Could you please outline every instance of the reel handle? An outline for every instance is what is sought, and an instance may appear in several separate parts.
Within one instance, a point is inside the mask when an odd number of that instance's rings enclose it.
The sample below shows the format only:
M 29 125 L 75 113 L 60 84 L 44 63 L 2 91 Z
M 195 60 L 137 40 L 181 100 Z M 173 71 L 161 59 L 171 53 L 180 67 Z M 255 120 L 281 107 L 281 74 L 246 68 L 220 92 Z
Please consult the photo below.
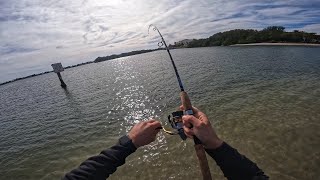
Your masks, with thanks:
M 202 176 L 203 176 L 203 180 L 212 180 L 210 170 L 206 156 L 204 148 L 200 140 L 195 136 L 193 136 L 194 142 L 195 145 L 194 145 L 197 157 L 198 157 L 199 162 L 201 170 Z M 192 105 L 190 99 L 188 95 L 185 91 L 181 91 L 180 94 L 181 101 L 185 111 L 190 110 L 192 110 Z

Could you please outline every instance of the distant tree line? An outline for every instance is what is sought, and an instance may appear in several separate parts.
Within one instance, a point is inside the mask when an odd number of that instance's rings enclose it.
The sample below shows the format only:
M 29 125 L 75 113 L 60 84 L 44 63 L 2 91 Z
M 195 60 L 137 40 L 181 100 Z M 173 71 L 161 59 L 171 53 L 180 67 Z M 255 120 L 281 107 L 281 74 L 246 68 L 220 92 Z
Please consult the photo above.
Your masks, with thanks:
M 190 41 L 186 44 L 179 43 L 179 42 L 174 45 L 170 45 L 170 47 L 197 47 L 218 46 L 227 46 L 235 44 L 241 44 L 256 43 L 269 42 L 274 43 L 278 42 L 299 43 L 320 43 L 320 36 L 315 33 L 310 33 L 302 31 L 295 30 L 292 32 L 286 32 L 284 27 L 280 26 L 271 26 L 259 31 L 251 29 L 237 29 L 224 32 L 220 32 L 213 35 L 208 38 L 200 39 L 194 39 Z
M 34 74 L 27 76 L 18 78 L 8 81 L 1 83 L 0 84 L 1 85 L 7 84 L 12 82 L 20 80 L 29 78 L 41 75 L 46 74 L 54 71 L 45 71 L 47 72 L 37 73 L 39 74 Z
M 54 71 L 45 71 L 47 72 L 37 73 L 39 74 L 34 74 L 27 76 L 18 78 L 8 81 L 1 83 L 0 84 L 1 85 L 7 84 L 12 82 L 20 80 L 29 78 L 45 74 L 53 72 Z M 87 64 L 94 63 L 91 61 L 87 62 L 86 62 L 75 65 L 64 67 L 64 69 L 67 69 L 75 67 L 80 66 Z
M 156 49 L 142 50 L 128 52 L 115 55 L 115 54 L 103 57 L 99 57 L 94 60 L 95 61 L 90 61 L 82 63 L 75 65 L 68 66 L 63 69 L 67 69 L 84 65 L 89 64 L 95 62 L 95 63 L 104 61 L 118 58 L 128 56 L 145 53 L 154 51 L 162 49 L 160 48 Z M 45 72 L 44 72 L 23 77 L 1 83 L 0 84 L 1 85 L 7 84 L 12 82 L 37 76 L 49 73 L 54 71 L 47 71 Z
M 89 62 L 80 63 L 75 65 L 71 65 L 64 68 L 65 69 L 67 69 L 80 66 L 88 64 L 93 63 L 93 61 L 87 61 Z
M 118 58 L 123 57 L 139 54 L 155 51 L 160 49 L 149 49 L 147 50 L 140 50 L 134 51 L 118 54 L 114 54 L 107 56 L 102 57 L 98 57 L 93 61 L 96 63 L 109 60 Z

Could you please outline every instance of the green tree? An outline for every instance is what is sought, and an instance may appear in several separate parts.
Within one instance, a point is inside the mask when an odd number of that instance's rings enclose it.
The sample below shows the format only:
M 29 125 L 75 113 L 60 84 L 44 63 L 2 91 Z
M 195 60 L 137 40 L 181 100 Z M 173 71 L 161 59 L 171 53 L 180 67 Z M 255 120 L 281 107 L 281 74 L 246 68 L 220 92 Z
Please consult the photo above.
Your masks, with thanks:
M 254 43 L 267 42 L 291 42 L 320 43 L 320 36 L 314 33 L 309 33 L 301 31 L 296 30 L 292 32 L 286 32 L 285 27 L 281 26 L 270 26 L 260 31 L 249 29 L 238 29 L 222 32 L 217 33 L 213 35 L 208 38 L 202 39 L 195 39 L 191 41 L 188 45 L 188 47 L 194 47 L 217 46 L 226 46 L 234 44 Z M 176 43 L 173 47 L 180 47 Z

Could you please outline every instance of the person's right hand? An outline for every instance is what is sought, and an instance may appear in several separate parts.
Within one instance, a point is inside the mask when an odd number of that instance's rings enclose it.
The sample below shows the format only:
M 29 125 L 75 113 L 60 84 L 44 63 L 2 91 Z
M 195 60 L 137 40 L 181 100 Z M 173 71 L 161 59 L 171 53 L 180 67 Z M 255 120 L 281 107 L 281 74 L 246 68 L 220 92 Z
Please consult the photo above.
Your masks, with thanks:
M 128 134 L 128 136 L 132 141 L 136 148 L 138 148 L 141 146 L 147 145 L 155 140 L 157 134 L 160 130 L 161 125 L 159 121 L 153 120 L 148 120 L 150 121 L 146 121 L 140 122 L 133 127 Z
M 215 149 L 221 146 L 223 142 L 217 135 L 213 128 L 212 127 L 210 122 L 205 114 L 197 109 L 197 108 L 193 107 L 193 111 L 194 115 L 184 115 L 182 118 L 183 121 L 185 134 L 190 138 L 193 138 L 194 135 L 200 140 L 206 149 Z M 183 110 L 183 106 L 179 108 Z

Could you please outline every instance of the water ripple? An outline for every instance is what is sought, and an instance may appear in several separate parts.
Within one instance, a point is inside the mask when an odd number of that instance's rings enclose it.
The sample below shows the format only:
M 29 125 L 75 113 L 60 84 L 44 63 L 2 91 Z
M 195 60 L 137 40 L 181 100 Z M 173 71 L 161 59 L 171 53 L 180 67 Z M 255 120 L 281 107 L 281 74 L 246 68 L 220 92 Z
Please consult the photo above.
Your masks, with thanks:
M 143 54 L 65 70 L 62 75 L 68 86 L 67 90 L 61 89 L 56 75 L 51 73 L 0 86 L 0 166 L 2 179 L 58 179 L 66 172 L 77 166 L 88 157 L 114 144 L 120 136 L 128 132 L 135 123 L 153 118 L 159 119 L 164 126 L 169 126 L 165 117 L 179 106 L 179 89 L 171 66 L 165 51 L 158 51 L 150 53 Z M 314 179 L 318 177 L 319 152 L 320 86 L 320 69 L 318 48 L 292 47 L 217 47 L 213 48 L 180 49 L 171 51 L 193 104 L 207 113 L 220 136 L 256 162 L 261 167 L 274 179 Z M 192 141 L 183 141 L 177 136 L 169 136 L 160 131 L 155 142 L 141 148 L 127 159 L 127 164 L 121 167 L 109 179 L 196 179 L 200 177 L 197 160 L 194 154 Z M 213 161 L 209 158 L 210 167 L 216 179 L 222 179 L 223 175 Z

